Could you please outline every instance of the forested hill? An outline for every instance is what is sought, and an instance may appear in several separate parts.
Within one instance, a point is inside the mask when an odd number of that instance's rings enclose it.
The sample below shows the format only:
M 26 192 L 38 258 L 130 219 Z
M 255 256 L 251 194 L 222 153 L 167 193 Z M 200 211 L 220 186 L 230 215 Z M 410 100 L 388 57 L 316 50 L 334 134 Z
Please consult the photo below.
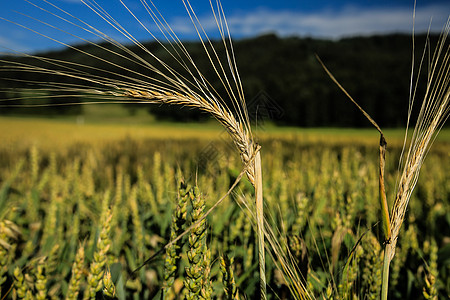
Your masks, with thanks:
M 266 35 L 251 39 L 233 41 L 235 54 L 251 115 L 256 119 L 270 118 L 274 122 L 281 125 L 308 126 L 350 126 L 355 127 L 368 126 L 368 123 L 327 76 L 315 57 L 316 53 L 342 84 L 367 112 L 383 127 L 397 127 L 405 124 L 409 93 L 412 52 L 412 41 L 409 35 L 390 35 L 350 38 L 333 41 L 308 38 L 280 38 L 274 35 Z M 168 118 L 181 121 L 206 117 L 192 110 L 185 109 L 149 106 L 150 110 L 160 118 Z M 206 70 L 205 75 L 220 92 L 220 84 L 205 60 L 202 46 L 198 43 L 185 43 L 200 70 Z M 102 68 L 111 68 L 109 64 L 100 64 L 70 49 L 64 51 L 41 54 L 48 57 L 72 61 Z M 91 45 L 81 45 L 82 50 L 95 54 L 131 69 L 136 69 L 129 61 L 107 56 L 108 52 L 99 53 L 99 48 Z M 0 92 L 0 98 L 23 96 L 22 83 L 13 83 L 0 79 L 0 89 L 17 84 L 16 92 Z M 47 75 L 41 78 L 35 73 L 21 74 L 10 71 L 7 76 L 11 78 L 17 77 L 23 80 L 36 80 L 45 81 L 60 80 Z M 416 36 L 416 59 L 420 59 L 426 40 L 425 36 Z M 82 113 L 82 105 L 74 109 L 58 110 L 54 108 L 35 110 L 41 113 L 55 112 Z M 145 43 L 149 49 L 164 59 L 170 60 L 157 43 Z M 151 59 L 148 54 L 134 47 L 130 48 L 145 59 Z M 0 114 L 11 113 L 19 113 L 17 109 L 0 108 Z M 216 48 L 220 55 L 224 50 L 221 42 L 216 42 Z M 436 43 L 437 36 L 432 36 L 431 41 L 432 48 Z M 418 93 L 422 94 L 425 87 L 423 81 Z M 255 110 L 259 110 L 257 118 L 253 115 Z M 56 101 L 50 96 L 48 102 Z

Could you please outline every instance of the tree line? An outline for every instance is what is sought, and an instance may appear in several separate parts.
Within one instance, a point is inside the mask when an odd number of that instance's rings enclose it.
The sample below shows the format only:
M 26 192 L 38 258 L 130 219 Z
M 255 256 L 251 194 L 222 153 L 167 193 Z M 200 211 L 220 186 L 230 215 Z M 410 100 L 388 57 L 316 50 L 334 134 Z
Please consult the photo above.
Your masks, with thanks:
M 329 78 L 316 59 L 317 54 L 334 75 L 361 106 L 383 127 L 396 127 L 405 125 L 410 89 L 412 57 L 412 40 L 410 36 L 399 34 L 346 38 L 338 40 L 327 40 L 295 37 L 281 38 L 275 35 L 270 34 L 253 38 L 233 41 L 235 55 L 251 117 L 256 122 L 269 120 L 280 125 L 315 127 L 319 126 L 364 127 L 370 125 Z M 85 101 L 82 94 L 75 98 L 72 91 L 61 95 L 59 91 L 49 92 L 42 97 L 39 93 L 38 86 L 27 85 L 28 82 L 57 82 L 87 84 L 74 79 L 64 78 L 60 76 L 35 72 L 24 72 L 9 70 L 7 74 L 3 73 L 0 80 L 0 99 L 17 99 L 6 103 L 25 103 L 36 97 L 48 104 L 64 102 L 66 96 L 70 96 L 70 102 L 80 102 Z M 64 50 L 38 54 L 55 60 L 63 60 L 95 67 L 89 71 L 101 76 L 110 76 L 114 79 L 113 73 L 119 71 L 114 65 L 99 61 L 69 48 Z M 83 51 L 103 58 L 125 67 L 129 71 L 119 70 L 122 75 L 136 76 L 134 71 L 143 73 L 147 76 L 158 76 L 144 67 L 112 54 L 109 50 L 125 53 L 109 44 L 100 44 L 102 48 L 87 44 L 78 46 Z M 205 58 L 203 46 L 195 42 L 187 42 L 185 46 L 198 67 L 216 90 L 224 96 L 221 82 L 214 74 L 209 61 Z M 148 109 L 158 118 L 179 121 L 199 120 L 209 117 L 193 110 L 174 107 L 148 105 Z M 9 107 L 0 107 L 0 114 L 14 113 L 53 114 L 82 114 L 82 104 L 73 106 L 52 106 L 36 108 L 31 110 Z M 183 70 L 165 50 L 156 42 L 143 43 L 147 48 L 183 75 Z M 424 46 L 428 40 L 432 47 L 437 41 L 437 36 L 420 35 L 415 37 L 417 51 L 416 60 L 420 59 Z M 37 62 L 28 57 L 1 57 L 1 64 L 5 66 L 12 61 L 26 64 L 31 63 L 44 67 L 46 63 L 42 61 Z M 154 60 L 149 54 L 135 46 L 129 46 L 130 50 L 149 61 Z M 418 98 L 425 93 L 426 69 L 422 68 L 422 81 L 417 91 Z M 214 41 L 213 44 L 220 58 L 225 56 L 225 49 L 221 41 Z M 132 111 L 136 107 L 125 103 Z M 102 73 L 99 69 L 107 70 Z

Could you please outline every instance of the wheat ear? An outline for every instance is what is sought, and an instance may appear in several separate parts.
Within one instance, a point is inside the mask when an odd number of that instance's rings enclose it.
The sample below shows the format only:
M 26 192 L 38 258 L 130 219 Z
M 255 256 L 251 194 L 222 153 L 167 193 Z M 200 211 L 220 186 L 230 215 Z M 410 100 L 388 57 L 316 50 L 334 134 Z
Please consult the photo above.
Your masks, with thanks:
M 386 244 L 383 271 L 383 278 L 381 299 L 387 299 L 389 268 L 390 263 L 394 256 L 398 236 L 410 198 L 418 179 L 421 167 L 430 148 L 441 128 L 449 116 L 450 107 L 449 103 L 450 93 L 450 47 L 447 42 L 447 38 L 450 31 L 450 16 L 442 32 L 431 62 L 426 91 L 404 164 L 391 213 L 389 217 L 384 180 L 386 142 L 382 131 L 376 123 L 356 102 L 335 78 L 325 66 L 317 55 L 317 59 L 330 77 L 380 133 L 380 165 L 379 182 L 381 202 L 383 226 Z M 408 126 L 411 115 L 414 95 L 411 96 L 408 113 Z M 407 133 L 406 131 L 404 148 L 402 154 L 405 150 Z
M 147 91 L 126 89 L 113 92 L 115 95 L 131 99 L 142 101 L 149 103 L 164 104 L 178 105 L 196 108 L 210 114 L 227 130 L 240 153 L 241 159 L 244 165 L 250 162 L 250 158 L 252 157 L 255 150 L 255 146 L 252 140 L 250 133 L 246 129 L 241 122 L 236 119 L 232 113 L 223 107 L 217 101 L 209 101 L 197 94 L 186 95 L 178 92 L 158 91 L 153 90 Z M 251 183 L 255 186 L 255 166 L 251 164 L 247 170 L 247 175 Z
M 390 221 L 391 225 L 390 235 L 391 239 L 387 241 L 384 260 L 382 298 L 380 299 L 387 299 L 388 289 L 388 284 L 389 266 L 395 254 L 396 245 L 400 229 L 403 222 L 410 199 L 419 177 L 420 171 L 429 150 L 443 125 L 449 116 L 450 108 L 450 46 L 447 40 L 450 30 L 450 16 L 445 25 L 440 37 L 432 58 L 429 71 L 426 92 L 421 107 L 404 163 L 397 189 L 391 213 Z M 410 101 L 409 117 L 411 114 L 411 110 L 415 95 L 413 94 Z
M 24 82 L 41 86 L 40 92 L 53 92 L 57 91 L 72 92 L 71 96 L 83 95 L 97 99 L 100 94 L 103 99 L 113 102 L 132 100 L 144 103 L 163 103 L 193 107 L 209 113 L 221 123 L 230 135 L 240 154 L 243 164 L 247 166 L 247 176 L 255 188 L 257 206 L 261 287 L 261 296 L 265 298 L 265 285 L 263 218 L 261 163 L 259 153 L 254 162 L 250 163 L 258 147 L 253 141 L 242 85 L 237 68 L 227 22 L 220 1 L 210 1 L 211 10 L 225 50 L 224 60 L 220 58 L 188 0 L 182 2 L 204 49 L 205 54 L 213 70 L 225 89 L 227 101 L 222 98 L 203 75 L 181 41 L 156 7 L 152 1 L 140 1 L 144 9 L 163 35 L 163 41 L 158 40 L 152 30 L 134 14 L 124 1 L 119 2 L 124 9 L 139 26 L 157 41 L 161 47 L 182 70 L 182 75 L 173 65 L 169 65 L 138 41 L 116 20 L 94 1 L 80 1 L 100 18 L 151 58 L 147 60 L 97 28 L 48 1 L 44 1 L 48 7 L 44 8 L 30 2 L 29 4 L 57 19 L 116 47 L 111 48 L 70 33 L 43 20 L 31 19 L 50 28 L 80 39 L 105 52 L 118 58 L 123 59 L 146 71 L 139 72 L 76 47 L 61 42 L 33 29 L 9 20 L 3 19 L 74 50 L 102 64 L 107 64 L 112 70 L 43 57 L 27 55 L 30 59 L 36 60 L 36 65 L 7 61 L 1 61 L 8 64 L 3 69 L 54 75 L 75 79 L 78 83 L 36 82 Z M 43 62 L 49 67 L 41 67 Z M 231 103 L 233 110 L 228 107 Z
M 408 150 L 400 180 L 397 189 L 396 195 L 391 214 L 391 236 L 392 240 L 390 244 L 394 249 L 400 229 L 413 190 L 418 180 L 420 170 L 429 150 L 441 128 L 449 116 L 450 106 L 450 46 L 448 43 L 447 38 L 450 31 L 450 17 L 444 29 L 434 53 L 428 80 L 426 92 Z M 392 252 L 390 259 L 395 255 Z
M 154 103 L 161 103 L 181 105 L 194 107 L 211 114 L 219 121 L 228 132 L 239 151 L 243 165 L 249 165 L 247 169 L 247 176 L 255 189 L 256 212 L 259 255 L 260 279 L 261 298 L 265 300 L 266 296 L 265 261 L 264 223 L 263 202 L 263 192 L 262 179 L 261 158 L 259 149 L 255 149 L 252 141 L 249 137 L 249 133 L 244 128 L 241 123 L 236 120 L 232 114 L 224 109 L 216 103 L 207 101 L 202 97 L 198 96 L 167 92 L 126 90 L 122 96 Z M 256 154 L 253 163 L 249 160 Z

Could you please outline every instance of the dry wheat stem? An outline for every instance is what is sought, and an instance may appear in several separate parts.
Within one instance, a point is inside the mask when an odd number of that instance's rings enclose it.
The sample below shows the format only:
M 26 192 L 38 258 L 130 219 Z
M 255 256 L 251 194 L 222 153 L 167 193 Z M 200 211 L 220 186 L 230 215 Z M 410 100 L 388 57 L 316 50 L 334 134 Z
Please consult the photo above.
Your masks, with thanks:
M 259 248 L 258 254 L 259 256 L 259 268 L 260 274 L 265 274 L 265 251 L 264 230 L 263 189 L 262 178 L 261 159 L 260 150 L 256 154 L 254 164 L 253 163 L 255 179 L 254 182 L 255 192 L 257 227 L 258 246 Z M 260 278 L 260 287 L 261 299 L 266 299 L 266 280 L 265 276 Z

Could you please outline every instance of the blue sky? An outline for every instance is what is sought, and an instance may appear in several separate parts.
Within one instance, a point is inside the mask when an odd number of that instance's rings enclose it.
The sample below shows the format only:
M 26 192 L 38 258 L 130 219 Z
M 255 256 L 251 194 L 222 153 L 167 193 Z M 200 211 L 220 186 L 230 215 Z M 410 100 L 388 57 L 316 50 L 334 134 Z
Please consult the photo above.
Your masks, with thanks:
M 223 0 L 223 7 L 231 33 L 234 38 L 250 37 L 266 33 L 275 33 L 281 36 L 306 36 L 335 39 L 344 37 L 398 32 L 411 33 L 414 0 L 314 0 L 292 0 L 288 1 L 250 0 Z M 64 43 L 80 43 L 75 35 L 91 40 L 99 40 L 99 37 L 82 29 L 78 25 L 86 27 L 91 26 L 112 37 L 121 41 L 127 39 L 103 20 L 79 0 L 49 0 L 60 8 L 71 14 L 70 16 L 50 5 L 43 0 L 29 0 L 42 8 L 36 7 L 24 0 L 8 1 L 3 0 L 0 4 L 0 17 L 16 22 Z M 0 19 L 0 45 L 6 52 L 8 48 L 19 51 L 30 52 L 46 50 L 61 47 L 58 43 L 17 25 Z M 417 33 L 426 31 L 431 21 L 431 31 L 439 32 L 450 14 L 450 0 L 417 0 L 415 26 Z M 196 39 L 196 34 L 181 0 L 153 0 L 159 11 L 181 39 Z M 127 32 L 139 40 L 152 40 L 151 35 L 134 18 L 118 0 L 96 0 Z M 210 37 L 218 37 L 217 26 L 212 15 L 209 0 L 190 0 L 203 27 Z M 122 0 L 147 28 L 159 38 L 162 37 L 139 0 Z M 63 17 L 73 23 L 71 24 L 43 10 L 44 9 Z M 80 22 L 85 21 L 88 25 Z

